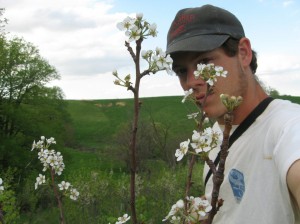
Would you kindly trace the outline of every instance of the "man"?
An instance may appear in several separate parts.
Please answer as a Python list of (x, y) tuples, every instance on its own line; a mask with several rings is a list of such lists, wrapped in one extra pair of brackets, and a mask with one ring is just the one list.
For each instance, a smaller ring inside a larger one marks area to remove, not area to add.
[[(213, 224), (289, 224), (300, 223), (299, 215), (300, 195), (300, 106), (283, 100), (271, 99), (264, 91), (255, 77), (257, 65), (255, 52), (252, 50), (250, 40), (246, 37), (240, 21), (231, 13), (223, 9), (209, 5), (205, 5), (201, 7), (179, 10), (168, 32), (167, 47), (167, 52), (173, 59), (173, 69), (179, 78), (181, 85), (184, 90), (192, 89), (197, 101), (202, 107), (208, 117), (216, 119), (215, 129), (223, 130), (223, 116), (226, 110), (220, 100), (220, 94), (227, 94), (233, 96), (243, 96), (243, 103), (234, 111), (233, 130), (232, 136), (238, 136), (230, 147), (225, 165), (224, 180), (221, 186), (219, 197), (225, 201), (213, 220)], [(196, 79), (194, 73), (199, 63), (203, 64), (212, 63), (218, 66), (222, 66), (228, 73), (227, 78), (219, 77), (203, 105), (207, 84), (201, 79)], [(204, 180), (207, 181), (205, 189), (206, 198), (210, 199), (213, 185), (209, 169), (206, 164), (204, 171)], [(214, 161), (217, 156), (219, 149), (210, 152), (210, 156)]]

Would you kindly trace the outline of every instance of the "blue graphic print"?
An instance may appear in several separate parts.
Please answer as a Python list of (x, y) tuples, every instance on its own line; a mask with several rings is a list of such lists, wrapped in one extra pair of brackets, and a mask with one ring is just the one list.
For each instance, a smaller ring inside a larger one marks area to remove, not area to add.
[(235, 169), (232, 169), (229, 173), (229, 177), (228, 175), (229, 180), (233, 193), (234, 197), (236, 198), (237, 202), (240, 202), (242, 199), (243, 195), (245, 191), (245, 187), (244, 176), (241, 172)]

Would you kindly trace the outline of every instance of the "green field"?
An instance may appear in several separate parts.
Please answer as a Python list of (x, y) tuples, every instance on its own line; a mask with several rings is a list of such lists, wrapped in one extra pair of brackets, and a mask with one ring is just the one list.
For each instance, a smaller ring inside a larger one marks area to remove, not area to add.
[[(131, 130), (130, 125), (133, 115), (133, 99), (120, 99), (118, 100), (67, 100), (68, 108), (72, 122), (72, 127), (70, 131), (70, 139), (65, 147), (55, 149), (62, 152), (66, 168), (61, 178), (70, 182), (80, 191), (80, 199), (74, 203), (67, 198), (63, 198), (66, 221), (73, 224), (114, 223), (116, 218), (125, 213), (130, 213), (129, 198), (129, 171), (128, 140)], [(139, 128), (138, 157), (137, 198), (136, 204), (139, 221), (146, 223), (160, 223), (171, 207), (177, 200), (184, 197), (185, 184), (187, 171), (187, 157), (178, 164), (175, 160), (174, 153), (180, 142), (190, 138), (195, 125), (193, 121), (187, 119), (187, 114), (195, 111), (192, 105), (181, 103), (182, 96), (168, 97), (142, 98)], [(41, 187), (35, 192), (33, 188), (35, 177), (27, 180), (27, 187), (22, 190), (30, 209), (21, 213), (21, 218), (14, 223), (47, 223), (51, 224), (58, 223), (58, 212), (51, 188)], [(200, 160), (195, 167), (194, 176), (194, 184), (191, 190), (191, 195), (198, 196), (203, 193), (201, 176), (203, 164)], [(300, 104), (300, 97), (280, 96), (279, 98), (287, 99)]]
[[(129, 200), (129, 173), (128, 140), (131, 130), (130, 126), (133, 115), (133, 99), (123, 99), (119, 100), (68, 100), (68, 109), (72, 122), (72, 137), (67, 146), (56, 150), (62, 152), (66, 168), (61, 178), (69, 181), (80, 190), (80, 199), (75, 203), (65, 198), (64, 205), (67, 223), (114, 223), (115, 219), (125, 213), (130, 213)], [(185, 140), (191, 135), (195, 125), (193, 120), (187, 120), (187, 114), (195, 111), (192, 105), (181, 103), (182, 96), (172, 97), (142, 98), (139, 127), (137, 197), (136, 205), (139, 220), (148, 223), (160, 223), (174, 203), (179, 199), (184, 197), (185, 184), (187, 169), (186, 160), (176, 164), (174, 154), (180, 142)], [(44, 223), (45, 219), (49, 224), (58, 222), (58, 211), (50, 189), (36, 191), (32, 197), (39, 201), (38, 206), (31, 211), (22, 214), (20, 223)], [(195, 183), (192, 189), (194, 195), (202, 195), (202, 184), (201, 179), (202, 161), (195, 169)], [(34, 178), (30, 181), (34, 184)]]

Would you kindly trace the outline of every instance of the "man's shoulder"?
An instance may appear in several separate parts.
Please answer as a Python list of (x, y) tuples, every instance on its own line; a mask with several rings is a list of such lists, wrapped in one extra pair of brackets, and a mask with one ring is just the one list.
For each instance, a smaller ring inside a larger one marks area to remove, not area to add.
[(285, 127), (290, 126), (298, 125), (300, 121), (300, 105), (295, 103), (293, 103), (287, 100), (279, 99), (274, 99), (270, 104), (263, 114), (260, 116), (259, 121), (271, 128), (279, 130), (280, 130)]
[(276, 114), (291, 114), (289, 115), (295, 114), (295, 115), (300, 117), (300, 104), (297, 104), (292, 102), (288, 100), (280, 99), (274, 99), (271, 103), (266, 112), (272, 112)]

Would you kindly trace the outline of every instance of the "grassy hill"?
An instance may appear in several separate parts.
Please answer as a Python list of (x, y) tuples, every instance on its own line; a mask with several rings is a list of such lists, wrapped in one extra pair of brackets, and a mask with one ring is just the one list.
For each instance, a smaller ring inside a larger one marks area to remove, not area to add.
[[(92, 149), (101, 147), (112, 141), (112, 137), (116, 134), (120, 127), (132, 120), (133, 114), (133, 99), (122, 99), (120, 100), (68, 100), (68, 110), (73, 120), (75, 139), (78, 144), (87, 149)], [(181, 101), (182, 97), (159, 97), (155, 98), (141, 98), (142, 105), (141, 108), (141, 120), (150, 119), (166, 124), (171, 125), (172, 131), (175, 133), (179, 133), (183, 131), (183, 129), (189, 128), (193, 123), (187, 119), (186, 115), (187, 113), (186, 105), (182, 104)]]
[[(74, 142), (76, 143), (76, 147), (84, 151), (103, 151), (105, 147), (114, 143), (114, 139), (120, 129), (123, 129), (126, 124), (130, 123), (133, 117), (133, 99), (112, 99), (110, 100), (67, 100), (68, 104), (68, 110), (73, 121), (74, 130)], [(182, 97), (180, 96), (172, 96), (168, 97), (140, 98), (141, 103), (140, 120), (148, 122), (155, 122), (168, 127), (170, 130), (170, 137), (181, 135), (183, 139), (191, 134), (194, 127), (194, 123), (192, 120), (188, 120), (186, 115), (197, 110), (191, 105), (187, 103), (181, 103)], [(300, 97), (284, 95), (282, 96), (277, 96), (276, 98), (286, 99), (296, 103), (300, 104)]]
[[(73, 139), (68, 147), (56, 150), (63, 152), (66, 169), (62, 177), (77, 187), (80, 192), (79, 201), (75, 203), (65, 200), (64, 205), (67, 223), (81, 224), (106, 223), (114, 223), (114, 218), (130, 212), (129, 205), (129, 189), (128, 156), (126, 145), (133, 113), (133, 99), (113, 99), (111, 100), (67, 100), (69, 112), (74, 126), (72, 131)], [(175, 96), (171, 97), (141, 98), (140, 131), (141, 131), (139, 149), (141, 154), (137, 182), (137, 199), (136, 203), (139, 220), (149, 223), (160, 223), (171, 207), (179, 198), (183, 198), (187, 170), (186, 159), (179, 163), (175, 163), (174, 154), (180, 142), (190, 138), (195, 125), (193, 120), (188, 120), (186, 115), (196, 111), (192, 105), (181, 103), (182, 96)], [(54, 196), (51, 190), (38, 194), (40, 199), (39, 206), (34, 213), (23, 214), (20, 223), (30, 223), (35, 224), (44, 223), (46, 219), (48, 224), (57, 223), (58, 211), (55, 205), (55, 201), (48, 199)], [(196, 196), (202, 194), (202, 162), (195, 167), (194, 176), (195, 182), (190, 194)], [(279, 96), (278, 98), (287, 99), (300, 104), (300, 97), (286, 96)], [(166, 147), (160, 147), (158, 140), (166, 140)], [(153, 125), (157, 128), (158, 132), (153, 131)]]
[[(133, 118), (133, 99), (123, 99), (119, 100), (113, 99), (111, 100), (68, 100), (68, 108), (73, 124), (73, 144), (70, 146), (84, 152), (90, 152), (100, 154), (104, 157), (110, 157), (105, 159), (107, 161), (111, 160), (110, 154), (117, 146), (120, 139), (120, 135), (131, 132), (130, 125)], [(140, 129), (143, 129), (142, 125), (147, 124), (151, 126), (153, 122), (158, 126), (162, 128), (168, 129), (168, 138), (170, 139), (177, 138), (176, 145), (172, 144), (175, 150), (178, 145), (180, 140), (184, 140), (191, 134), (195, 124), (193, 120), (188, 120), (186, 115), (191, 112), (192, 106), (188, 104), (181, 104), (182, 96), (176, 96), (174, 97), (164, 97), (142, 98), (140, 117), (141, 125)]]

